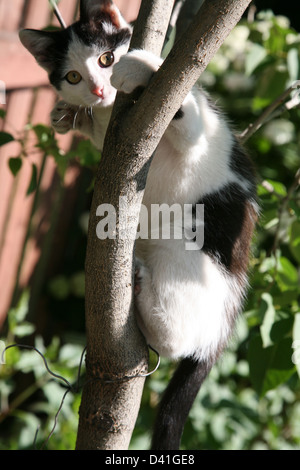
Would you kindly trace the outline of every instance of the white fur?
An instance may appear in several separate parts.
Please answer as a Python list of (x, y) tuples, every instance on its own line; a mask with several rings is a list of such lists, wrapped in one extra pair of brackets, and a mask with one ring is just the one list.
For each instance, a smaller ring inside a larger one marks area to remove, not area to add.
[(131, 93), (139, 86), (146, 86), (148, 83), (152, 73), (158, 70), (159, 66), (162, 64), (163, 60), (150, 53), (143, 50), (134, 50), (125, 55), (120, 58), (119, 62), (115, 64), (111, 81), (112, 86), (116, 88), (116, 89), (125, 93)]
[[(137, 296), (138, 317), (140, 326), (149, 344), (162, 354), (174, 358), (193, 355), (196, 359), (205, 359), (217, 353), (220, 344), (224, 345), (229, 337), (232, 319), (227, 312), (239, 310), (243, 295), (239, 282), (202, 251), (186, 251), (184, 240), (137, 240), (137, 256), (141, 259), (140, 280), (141, 291)], [(242, 178), (238, 179), (230, 168), (229, 156), (232, 144), (232, 137), (225, 121), (209, 107), (206, 98), (198, 89), (194, 89), (183, 102), (184, 116), (178, 120), (173, 120), (159, 144), (150, 168), (143, 200), (143, 204), (151, 211), (151, 204), (192, 204), (200, 200), (203, 196), (216, 191), (232, 182), (239, 184), (247, 191), (248, 184)], [(138, 86), (146, 86), (152, 74), (161, 65), (162, 60), (143, 50), (133, 51), (117, 59), (113, 69), (100, 69), (95, 66), (95, 58), (90, 50), (79, 44), (74, 54), (70, 53), (68, 68), (78, 70), (84, 78), (83, 83), (72, 89), (65, 83), (61, 94), (67, 103), (93, 105), (93, 129), (90, 122), (82, 117), (75, 126), (90, 136), (96, 145), (101, 148), (111, 108), (104, 108), (115, 97), (115, 88), (128, 94)], [(90, 83), (104, 85), (105, 100), (97, 102), (89, 93)]]
[[(240, 302), (242, 298), (237, 282), (227, 274), (223, 273), (221, 269), (206, 255), (201, 251), (185, 251), (184, 242), (175, 240), (153, 241), (139, 242), (137, 249), (137, 254), (142, 253), (144, 266), (140, 283), (141, 292), (136, 299), (139, 314), (138, 321), (141, 329), (149, 344), (163, 355), (176, 359), (180, 357), (192, 356), (196, 359), (206, 360), (212, 355), (216, 355), (221, 345), (225, 345), (230, 333), (230, 327), (232, 318), (228, 318), (226, 307), (236, 301), (235, 307), (240, 307)], [(232, 296), (232, 285), (238, 290), (238, 296)]]

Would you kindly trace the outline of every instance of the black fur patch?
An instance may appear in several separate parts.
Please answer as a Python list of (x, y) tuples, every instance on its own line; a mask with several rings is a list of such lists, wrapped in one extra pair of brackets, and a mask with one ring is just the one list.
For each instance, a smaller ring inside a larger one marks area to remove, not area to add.
[(45, 52), (48, 54), (48, 61), (55, 65), (54, 66), (51, 73), (49, 74), (49, 78), (50, 82), (56, 89), (60, 90), (61, 86), (61, 83), (64, 78), (64, 65), (67, 57), (70, 41), (71, 43), (71, 33), (72, 25), (64, 30), (53, 33), (53, 45), (49, 46)]
[(222, 190), (213, 193), (204, 197), (199, 203), (204, 204), (204, 242), (203, 251), (214, 259), (223, 264), (226, 269), (234, 274), (246, 271), (248, 261), (251, 239), (256, 219), (256, 214), (252, 204), (249, 199), (249, 194), (244, 193), (238, 184), (228, 184)]
[(256, 178), (255, 173), (254, 166), (252, 162), (246, 153), (243, 148), (235, 138), (232, 148), (231, 155), (230, 166), (233, 172), (235, 172), (238, 176), (242, 176), (246, 180), (252, 185), (253, 191), (255, 191), (256, 183)]
[(184, 117), (184, 113), (182, 107), (175, 113), (177, 114), (175, 114), (173, 119), (176, 120), (182, 119)]
[(85, 45), (89, 46), (96, 45), (101, 50), (105, 49), (113, 51), (118, 47), (129, 42), (131, 38), (131, 31), (127, 28), (119, 30), (115, 29), (116, 30), (112, 34), (108, 34), (104, 31), (103, 26), (103, 22), (106, 18), (105, 14), (101, 22), (101, 18), (96, 22), (83, 23), (79, 21), (72, 26), (74, 31), (78, 37)]

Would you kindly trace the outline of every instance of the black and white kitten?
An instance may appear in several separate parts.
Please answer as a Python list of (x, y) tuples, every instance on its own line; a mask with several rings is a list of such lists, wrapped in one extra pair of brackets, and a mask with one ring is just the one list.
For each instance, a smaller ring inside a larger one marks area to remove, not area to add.
[[(195, 87), (188, 95), (159, 143), (149, 171), (143, 202), (150, 214), (153, 203), (193, 207), (194, 226), (204, 225), (204, 245), (188, 249), (184, 237), (168, 240), (155, 237), (137, 240), (136, 249), (140, 270), (136, 301), (139, 325), (148, 343), (162, 355), (181, 361), (162, 399), (153, 436), (152, 449), (178, 449), (185, 421), (200, 386), (229, 340), (237, 317), (241, 310), (247, 286), (247, 267), (251, 239), (257, 215), (255, 196), (255, 181), (250, 163), (231, 132), (226, 122), (202, 91)], [(101, 149), (117, 90), (130, 93), (138, 87), (147, 85), (153, 73), (160, 67), (163, 60), (142, 49), (127, 53), (132, 31), (111, 0), (80, 0), (80, 20), (64, 30), (57, 32), (26, 30), (19, 32), (22, 43), (35, 57), (38, 63), (48, 72), (50, 81), (63, 100), (56, 105), (51, 114), (52, 124), (57, 133), (65, 133), (75, 128), (86, 135)], [(204, 212), (196, 213), (196, 204), (204, 204)]]

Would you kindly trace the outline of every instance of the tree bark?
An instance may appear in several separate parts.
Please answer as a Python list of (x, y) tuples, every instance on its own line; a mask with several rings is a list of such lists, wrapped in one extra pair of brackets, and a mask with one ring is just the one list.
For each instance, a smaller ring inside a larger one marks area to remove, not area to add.
[[(86, 294), (87, 376), (82, 398), (77, 443), (77, 449), (127, 449), (139, 408), (144, 381), (141, 377), (128, 379), (146, 371), (148, 358), (146, 345), (136, 325), (133, 312), (134, 264), (134, 236), (125, 241), (120, 235), (119, 196), (126, 196), (130, 209), (130, 225), (136, 234), (140, 207), (151, 157), (166, 128), (187, 94), (248, 5), (251, 0), (210, 0), (205, 2), (184, 36), (177, 42), (162, 66), (154, 76), (146, 90), (139, 97), (118, 95), (106, 137), (101, 161), (97, 174), (90, 217), (86, 263)], [(159, 54), (162, 47), (174, 0), (143, 0), (132, 42), (133, 47), (145, 47)], [(96, 213), (98, 205), (110, 203), (117, 211), (116, 239), (99, 240), (96, 234), (97, 220)], [(155, 37), (154, 43), (149, 36)]]
[[(116, 210), (119, 223), (119, 195), (127, 196), (131, 205), (141, 205), (142, 193), (137, 193), (135, 176), (140, 170), (137, 157), (132, 158), (132, 149), (122, 145), (122, 135), (118, 133), (118, 123), (125, 119), (126, 109), (132, 105), (132, 99), (118, 94), (111, 121), (112, 125), (105, 144), (96, 179), (90, 218), (86, 259), (86, 290), (87, 374), (86, 383), (83, 391), (76, 449), (122, 450), (128, 447), (139, 409), (144, 383), (144, 377), (130, 378), (147, 372), (148, 358), (148, 350), (145, 341), (136, 325), (133, 310), (134, 269), (133, 265), (134, 237), (124, 241), (117, 234), (116, 239), (99, 240), (96, 235), (96, 211), (98, 206), (104, 203), (110, 203)], [(143, 0), (131, 44), (134, 48), (146, 48), (155, 54), (160, 54), (172, 7), (172, 0)], [(164, 10), (164, 15), (156, 15), (160, 10)]]

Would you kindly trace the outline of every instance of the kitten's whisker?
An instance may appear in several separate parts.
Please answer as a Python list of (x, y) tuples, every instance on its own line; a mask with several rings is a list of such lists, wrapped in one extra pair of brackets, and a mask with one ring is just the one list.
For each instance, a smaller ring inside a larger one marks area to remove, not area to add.
[(56, 124), (61, 122), (67, 115), (67, 113), (65, 113), (61, 118), (55, 121)]
[(92, 121), (94, 119), (93, 114), (93, 107), (91, 107), (93, 106), (89, 107), (89, 113)]
[(73, 129), (75, 129), (76, 121), (78, 114), (81, 108), (81, 105), (80, 105), (77, 110), (74, 116), (73, 123)]

